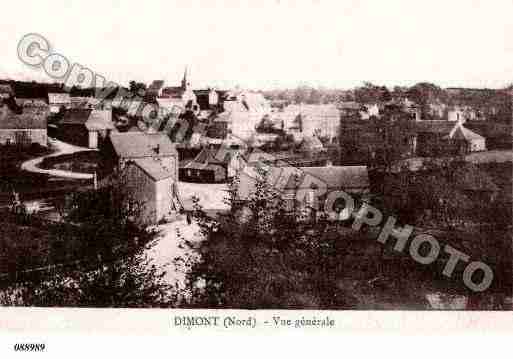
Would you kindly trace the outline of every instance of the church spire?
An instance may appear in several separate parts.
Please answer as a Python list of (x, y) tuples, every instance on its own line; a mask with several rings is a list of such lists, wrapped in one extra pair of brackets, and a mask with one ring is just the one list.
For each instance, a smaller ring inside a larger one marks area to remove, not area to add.
[(184, 75), (183, 74), (182, 84), (182, 88), (185, 90), (189, 88), (190, 86), (190, 84), (187, 78), (188, 74), (188, 68), (189, 67), (185, 66)]

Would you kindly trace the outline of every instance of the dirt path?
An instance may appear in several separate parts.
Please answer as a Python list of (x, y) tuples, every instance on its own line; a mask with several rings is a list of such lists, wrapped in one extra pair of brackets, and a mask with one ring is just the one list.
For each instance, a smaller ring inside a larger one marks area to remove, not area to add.
[(92, 179), (94, 175), (87, 173), (81, 173), (55, 169), (43, 169), (39, 167), (39, 164), (46, 158), (83, 151), (94, 151), (94, 150), (69, 144), (50, 137), (48, 140), (51, 147), (57, 151), (51, 154), (39, 157), (26, 161), (21, 164), (21, 169), (27, 171), (35, 173), (45, 174), (57, 177), (73, 179)]

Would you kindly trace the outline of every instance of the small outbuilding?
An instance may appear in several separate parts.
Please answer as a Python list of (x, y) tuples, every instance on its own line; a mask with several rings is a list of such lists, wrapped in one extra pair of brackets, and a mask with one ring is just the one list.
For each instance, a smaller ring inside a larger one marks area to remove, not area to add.
[(107, 139), (111, 132), (115, 132), (116, 129), (112, 121), (112, 110), (106, 110), (76, 109), (66, 110), (63, 118), (59, 123), (59, 136), (63, 141), (84, 147), (95, 149), (99, 147)]
[(214, 183), (225, 182), (236, 175), (239, 169), (243, 168), (246, 162), (240, 150), (237, 149), (213, 147), (209, 148), (205, 147), (194, 159), (179, 169), (180, 178), (184, 181), (206, 183)]

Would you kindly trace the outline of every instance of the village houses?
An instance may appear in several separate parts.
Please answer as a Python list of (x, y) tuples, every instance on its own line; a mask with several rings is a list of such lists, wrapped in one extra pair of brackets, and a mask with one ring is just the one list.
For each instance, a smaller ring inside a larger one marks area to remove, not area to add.
[[(265, 178), (281, 195), (287, 209), (291, 210), (296, 206), (300, 210), (312, 213), (324, 209), (329, 193), (336, 191), (343, 191), (353, 196), (359, 200), (367, 200), (370, 189), (370, 185), (368, 171), (366, 166), (328, 166), (321, 167), (266, 167), (268, 172)], [(242, 205), (255, 194), (257, 181), (263, 175), (254, 167), (249, 165), (240, 172), (237, 193), (237, 201)], [(335, 212), (345, 206), (335, 201), (329, 210)], [(339, 214), (347, 217), (348, 213)]]

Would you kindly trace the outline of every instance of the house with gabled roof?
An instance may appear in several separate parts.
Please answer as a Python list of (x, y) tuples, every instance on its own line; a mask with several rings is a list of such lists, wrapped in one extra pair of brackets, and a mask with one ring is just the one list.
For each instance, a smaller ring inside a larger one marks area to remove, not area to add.
[(486, 150), (486, 139), (482, 136), (471, 130), (465, 127), (461, 120), (455, 123), (449, 121), (441, 120), (439, 121), (423, 121), (415, 123), (415, 129), (416, 135), (414, 141), (414, 148), (416, 153), (421, 156), (429, 156), (462, 154), (470, 152), (481, 151)]
[(465, 142), (467, 146), (467, 152), (486, 151), (486, 141), (484, 137), (474, 132), (469, 129), (464, 127), (461, 122), (457, 123), (448, 135), (449, 139), (456, 141), (461, 141)]
[(224, 182), (236, 175), (240, 169), (246, 165), (246, 161), (241, 150), (229, 148), (224, 148), (204, 147), (200, 153), (192, 160), (179, 169), (180, 179), (185, 181), (194, 182), (214, 183), (219, 182)]
[(80, 108), (78, 109), (71, 109), (66, 111), (63, 118), (59, 122), (59, 137), (64, 141), (80, 146), (95, 149), (99, 147), (103, 141), (107, 139), (111, 132), (117, 131), (112, 120), (112, 110), (95, 110)]
[(102, 155), (110, 161), (111, 169), (122, 175), (123, 183), (128, 192), (130, 198), (142, 207), (139, 220), (145, 223), (153, 223), (170, 218), (181, 209), (181, 202), (179, 198), (177, 187), (178, 183), (178, 153), (175, 146), (168, 137), (163, 133), (124, 132), (111, 134), (108, 141), (102, 149)]

